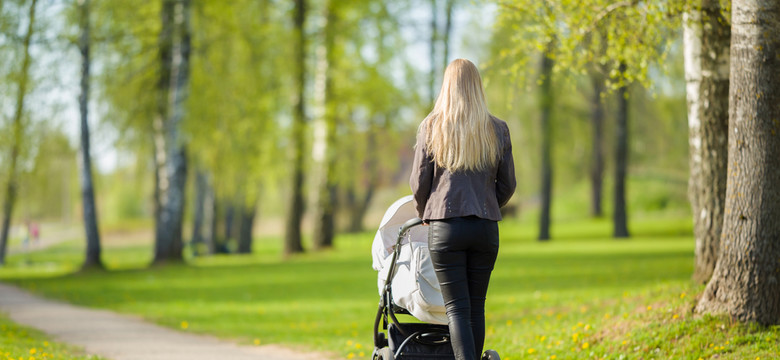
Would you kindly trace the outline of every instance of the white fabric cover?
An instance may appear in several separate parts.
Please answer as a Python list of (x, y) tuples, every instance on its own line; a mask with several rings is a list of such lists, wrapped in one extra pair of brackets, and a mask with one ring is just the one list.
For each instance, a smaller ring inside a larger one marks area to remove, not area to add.
[[(396, 264), (396, 273), (393, 278), (392, 284), (393, 300), (395, 304), (406, 309), (419, 320), (434, 324), (448, 324), (440, 287), (435, 274), (429, 253), (427, 239), (428, 227), (416, 226), (411, 229), (402, 242), (402, 246)], [(417, 216), (412, 201), (413, 197), (409, 195), (398, 200), (390, 206), (384, 215), (372, 244), (373, 268), (378, 271), (378, 288), (380, 295), (385, 284), (389, 269), (389, 264), (392, 259), (392, 248), (397, 240), (398, 233), (402, 225), (407, 221)]]

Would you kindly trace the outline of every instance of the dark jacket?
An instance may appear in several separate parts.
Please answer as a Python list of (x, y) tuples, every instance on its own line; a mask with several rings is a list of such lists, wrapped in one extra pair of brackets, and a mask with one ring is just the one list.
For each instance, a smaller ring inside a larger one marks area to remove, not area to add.
[(474, 215), (481, 218), (496, 221), (501, 220), (500, 207), (505, 205), (514, 192), (516, 185), (512, 149), (508, 126), (504, 121), (491, 116), (501, 148), (501, 157), (495, 166), (485, 171), (459, 171), (452, 173), (436, 165), (428, 153), (426, 144), (427, 124), (421, 126), (417, 136), (417, 143), (410, 182), (418, 215), (422, 220), (434, 220)]

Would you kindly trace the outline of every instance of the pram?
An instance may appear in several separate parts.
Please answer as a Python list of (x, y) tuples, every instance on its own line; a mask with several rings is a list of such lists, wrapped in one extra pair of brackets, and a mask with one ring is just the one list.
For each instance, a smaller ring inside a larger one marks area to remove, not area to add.
[[(411, 195), (398, 200), (390, 206), (384, 215), (372, 246), (373, 268), (378, 271), (378, 285), (380, 300), (373, 328), (374, 349), (372, 360), (395, 360), (454, 359), (441, 290), (429, 255), (427, 239), (427, 228), (420, 226), (422, 222), (416, 215)], [(498, 354), (492, 350), (486, 350), (481, 359), (499, 360)], [(420, 320), (413, 322), (401, 322), (396, 315), (410, 315)]]

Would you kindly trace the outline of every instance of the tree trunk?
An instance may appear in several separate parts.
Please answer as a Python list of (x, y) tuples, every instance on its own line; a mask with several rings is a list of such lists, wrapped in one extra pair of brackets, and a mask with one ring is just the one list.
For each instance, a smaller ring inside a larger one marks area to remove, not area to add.
[(238, 253), (247, 254), (252, 252), (253, 232), (254, 223), (256, 216), (256, 202), (253, 202), (251, 205), (243, 206), (240, 215), (240, 225), (238, 243)]
[(454, 5), (455, 0), (447, 0), (445, 5), (446, 11), (445, 27), (443, 35), (443, 48), (444, 48), (442, 60), (443, 65), (442, 69), (446, 69), (449, 63), (450, 41), (451, 32), (452, 26), (452, 18), (454, 9)]
[[(541, 114), (540, 118), (542, 135), (541, 152), (541, 193), (540, 224), (538, 240), (542, 241), (546, 241), (550, 239), (550, 228), (551, 218), (550, 218), (552, 194), (552, 130), (551, 118), (553, 107), (552, 78), (553, 60), (549, 52), (545, 52), (542, 57), (541, 68), (540, 102)], [(548, 44), (548, 51), (552, 48), (552, 44)]]
[(689, 130), (689, 162), (690, 172), (688, 192), (693, 214), (695, 245), (695, 262), (693, 280), (699, 283), (706, 283), (712, 275), (718, 256), (725, 204), (728, 139), (728, 108), (730, 24), (722, 17), (719, 0), (700, 0), (700, 9), (694, 9), (687, 13), (683, 22), (684, 28), (684, 48)]
[(287, 217), (284, 248), (285, 256), (295, 253), (300, 253), (304, 251), (301, 238), (301, 222), (304, 212), (303, 189), (304, 172), (303, 163), (305, 121), (305, 61), (306, 57), (305, 50), (305, 29), (304, 29), (306, 10), (305, 0), (296, 0), (294, 15), (295, 31), (297, 39), (296, 44), (295, 64), (297, 93), (295, 101), (291, 144), (293, 153), (292, 166), (293, 170), (291, 196), (290, 204)]
[[(624, 83), (618, 89), (617, 93), (618, 101), (618, 111), (616, 129), (615, 168), (614, 193), (613, 236), (616, 238), (626, 238), (630, 236), (627, 225), (627, 215), (625, 194), (626, 192), (625, 181), (627, 172), (628, 156), (628, 84)], [(619, 68), (621, 75), (625, 73), (626, 69), (626, 63), (621, 63)], [(624, 77), (621, 81), (627, 82)]]
[(216, 196), (213, 185), (207, 183), (206, 190), (206, 194), (204, 197), (204, 218), (207, 228), (204, 238), (206, 242), (206, 247), (208, 254), (214, 255), (216, 251), (217, 218), (217, 205)]
[(744, 322), (757, 322), (765, 325), (780, 324), (780, 220), (780, 145), (780, 69), (780, 2), (766, 0), (735, 0), (732, 5), (730, 65), (728, 160), (726, 202), (720, 252), (713, 275), (695, 310), (700, 313), (725, 314)]
[(335, 230), (334, 225), (334, 217), (336, 197), (335, 178), (335, 140), (336, 122), (335, 109), (332, 103), (332, 84), (331, 67), (334, 66), (333, 49), (335, 36), (336, 6), (334, 1), (328, 1), (323, 32), (324, 38), (322, 43), (317, 50), (317, 67), (314, 88), (314, 96), (317, 109), (317, 118), (314, 124), (314, 142), (312, 148), (314, 164), (317, 172), (314, 177), (316, 183), (313, 243), (315, 249), (332, 248)]
[(203, 243), (205, 245), (204, 229), (206, 198), (208, 195), (208, 181), (205, 173), (201, 170), (196, 170), (195, 189), (195, 204), (192, 235), (191, 242), (193, 253), (196, 256), (200, 255), (199, 249)]
[(605, 88), (604, 80), (602, 76), (595, 73), (591, 75), (591, 80), (593, 88), (593, 93), (591, 96), (591, 115), (592, 137), (592, 145), (590, 170), (591, 190), (591, 216), (597, 218), (603, 216), (602, 205), (602, 198), (604, 163), (603, 136), (603, 126), (605, 113), (602, 98)]
[(160, 200), (161, 206), (159, 231), (157, 235), (154, 262), (183, 261), (183, 246), (182, 235), (187, 165), (185, 140), (181, 134), (181, 126), (186, 110), (185, 106), (188, 94), (190, 42), (190, 0), (181, 0), (176, 2), (163, 1), (163, 30), (161, 34), (161, 54), (168, 45), (172, 44), (170, 60), (166, 103), (167, 116), (161, 126), (164, 140), (165, 161), (161, 163), (163, 170), (160, 176)]
[(81, 116), (81, 168), (80, 174), (84, 225), (87, 244), (85, 258), (82, 268), (102, 268), (100, 240), (97, 223), (97, 210), (95, 204), (93, 185), (90, 145), (90, 133), (88, 119), (89, 82), (90, 70), (90, 23), (89, 19), (90, 9), (90, 0), (83, 0), (80, 6), (81, 35), (79, 42), (79, 47), (82, 59), (81, 93), (79, 99), (79, 105)]
[(29, 70), (31, 62), (30, 47), (32, 37), (34, 29), (37, 0), (32, 0), (29, 12), (29, 20), (26, 33), (24, 38), (22, 66), (19, 79), (16, 103), (13, 120), (13, 134), (10, 157), (10, 161), (6, 192), (3, 207), (2, 229), (0, 229), (0, 265), (5, 264), (5, 259), (11, 218), (17, 194), (18, 158), (20, 155), (23, 137), (23, 124), (22, 119), (24, 112), (24, 103), (27, 92), (27, 88), (29, 79)]
[(430, 52), (430, 63), (429, 86), (429, 103), (432, 109), (436, 99), (437, 95), (435, 90), (436, 86), (437, 70), (436, 65), (437, 61), (436, 54), (436, 50), (438, 35), (438, 15), (437, 0), (430, 0), (431, 4), (431, 25)]

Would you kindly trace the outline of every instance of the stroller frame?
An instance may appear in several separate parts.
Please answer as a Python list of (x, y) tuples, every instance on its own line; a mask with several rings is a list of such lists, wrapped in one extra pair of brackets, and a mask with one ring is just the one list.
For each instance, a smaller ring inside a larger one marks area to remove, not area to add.
[[(442, 325), (422, 323), (402, 323), (397, 319), (396, 314), (411, 315), (407, 310), (394, 304), (392, 300), (392, 280), (395, 274), (397, 261), (401, 248), (401, 242), (412, 227), (422, 225), (423, 221), (418, 218), (413, 218), (402, 225), (399, 231), (397, 239), (393, 249), (393, 254), (387, 278), (381, 294), (378, 308), (373, 327), (374, 348), (372, 359), (378, 360), (410, 359), (415, 357), (419, 358), (419, 354), (412, 355), (406, 354), (404, 350), (413, 346), (420, 347), (426, 347), (442, 349), (445, 345), (449, 350), (428, 354), (424, 357), (430, 358), (455, 359), (451, 351), (449, 330), (446, 325)], [(392, 348), (394, 332), (400, 334), (403, 339), (394, 351)], [(380, 330), (380, 321), (382, 325), (382, 330), (387, 330), (387, 334)]]

